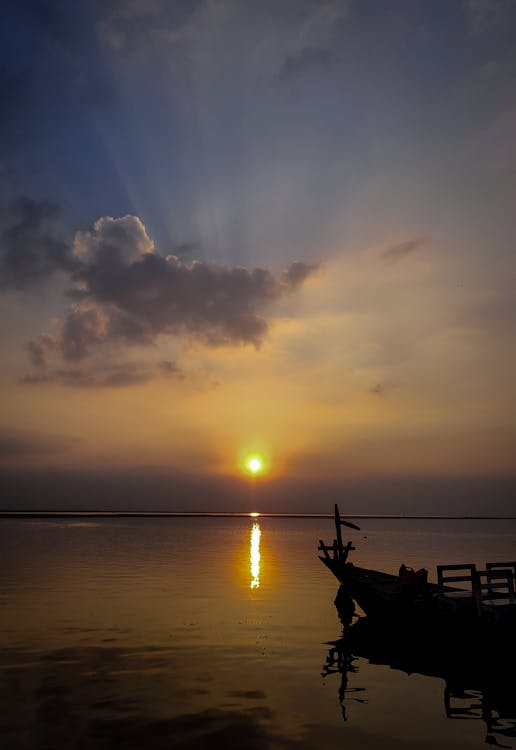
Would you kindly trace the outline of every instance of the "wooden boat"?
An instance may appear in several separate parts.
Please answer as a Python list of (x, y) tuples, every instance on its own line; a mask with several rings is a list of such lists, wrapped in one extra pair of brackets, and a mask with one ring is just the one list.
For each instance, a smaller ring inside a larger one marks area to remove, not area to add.
[[(420, 571), (407, 580), (402, 577), (353, 565), (348, 559), (349, 554), (354, 548), (351, 542), (343, 545), (341, 526), (359, 530), (357, 526), (341, 518), (336, 504), (335, 517), (336, 537), (332, 545), (327, 545), (321, 540), (319, 546), (322, 561), (343, 585), (346, 594), (353, 598), (367, 616), (397, 623), (403, 628), (412, 627), (416, 624), (430, 630), (435, 634), (441, 630), (448, 636), (454, 631), (462, 636), (466, 630), (475, 635), (493, 631), (507, 631), (512, 637), (516, 630), (516, 598), (514, 594), (514, 570), (516, 563), (506, 563), (514, 568), (500, 570), (500, 565), (495, 563), (485, 571), (477, 571), (474, 565), (467, 566), (470, 570), (469, 578), (470, 590), (443, 584), (443, 580), (455, 584), (467, 579), (468, 575), (453, 575), (461, 565), (439, 566), (442, 580), (438, 583), (427, 582)], [(445, 578), (444, 572), (452, 573)]]

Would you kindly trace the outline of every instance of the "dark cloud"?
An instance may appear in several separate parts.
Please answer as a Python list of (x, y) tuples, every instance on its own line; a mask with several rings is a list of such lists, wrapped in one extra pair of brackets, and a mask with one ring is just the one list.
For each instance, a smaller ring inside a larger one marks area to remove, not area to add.
[(40, 282), (61, 271), (70, 272), (78, 267), (77, 259), (73, 256), (70, 244), (67, 240), (64, 229), (58, 221), (59, 212), (56, 205), (47, 201), (38, 201), (24, 197), (17, 200), (4, 212), (3, 228), (0, 235), (0, 286), (4, 288), (24, 288)]
[(291, 55), (286, 58), (277, 74), (278, 81), (286, 81), (303, 73), (307, 70), (318, 68), (324, 68), (328, 66), (331, 60), (331, 55), (329, 50), (325, 48), (306, 48), (295, 54)]
[[(112, 306), (105, 335), (108, 339), (121, 335), (121, 321), (132, 321), (132, 329), (123, 326), (124, 340), (140, 343), (150, 334), (187, 334), (215, 346), (228, 344), (251, 343), (258, 347), (267, 331), (267, 323), (261, 313), (265, 307), (298, 287), (314, 269), (299, 263), (276, 279), (269, 270), (256, 268), (251, 271), (243, 268), (229, 268), (201, 262), (186, 264), (173, 255), (166, 258), (147, 252), (141, 259), (129, 264), (113, 264), (101, 260), (83, 267), (78, 276), (84, 283), (87, 296), (98, 303)], [(93, 313), (87, 312), (88, 336), (82, 335), (85, 325), (77, 320), (79, 313), (77, 309), (70, 313), (71, 319), (64, 322), (69, 355), (73, 352), (79, 358), (86, 353), (86, 344), (94, 342), (103, 327), (100, 319), (90, 320)], [(74, 339), (78, 337), (78, 343), (74, 350)]]
[(388, 248), (383, 251), (380, 256), (384, 261), (394, 263), (419, 250), (428, 243), (428, 238), (422, 237), (416, 237)]
[(46, 455), (60, 453), (69, 449), (77, 442), (78, 438), (39, 434), (30, 432), (12, 431), (2, 431), (0, 434), (0, 459), (7, 459), (28, 457), (36, 455)]
[(267, 306), (298, 289), (317, 266), (298, 262), (294, 263), (276, 278), (269, 270), (256, 268), (251, 271), (241, 267), (232, 268), (199, 261), (187, 263), (175, 256), (164, 257), (154, 252), (154, 246), (139, 218), (133, 215), (117, 219), (105, 217), (96, 222), (92, 232), (80, 232), (76, 235), (74, 283), (70, 296), (75, 300), (66, 313), (56, 338), (43, 334), (29, 342), (29, 352), (34, 365), (43, 365), (52, 351), (57, 349), (66, 361), (79, 362), (98, 346), (107, 343), (121, 343), (133, 345), (152, 344), (158, 335), (185, 335), (213, 346), (248, 344), (259, 346), (267, 332), (268, 325), (263, 313)]
[[(27, 344), (30, 361), (36, 368), (44, 367), (57, 352), (66, 362), (79, 363), (101, 345), (153, 345), (159, 335), (181, 335), (198, 340), (210, 346), (249, 344), (259, 347), (269, 329), (264, 314), (267, 306), (298, 289), (316, 269), (317, 265), (295, 262), (277, 276), (263, 268), (228, 267), (200, 261), (186, 262), (174, 255), (164, 257), (154, 252), (154, 245), (139, 218), (130, 215), (117, 219), (106, 217), (98, 220), (91, 232), (78, 232), (73, 243), (73, 257), (67, 244), (54, 237), (51, 231), (56, 209), (51, 205), (27, 201), (19, 205), (20, 218), (4, 235), (4, 281), (19, 286), (45, 278), (58, 270), (71, 272), (73, 287), (68, 291), (72, 301), (55, 335), (42, 333)], [(80, 385), (90, 385), (90, 376), (72, 374), (74, 370), (67, 370), (53, 375), (52, 380)], [(178, 375), (175, 363), (160, 364), (162, 375)], [(46, 382), (47, 378), (32, 374), (22, 380), (27, 384)], [(96, 386), (105, 384), (94, 378), (91, 384)], [(118, 375), (114, 380), (105, 385), (118, 385)]]
[(311, 265), (298, 261), (293, 263), (284, 271), (280, 274), (280, 282), (285, 292), (290, 292), (302, 285), (309, 275), (313, 273), (318, 267), (315, 263)]
[(64, 359), (70, 361), (79, 361), (85, 357), (92, 346), (101, 342), (105, 334), (106, 319), (95, 307), (80, 308), (73, 305), (64, 319), (60, 338), (58, 343)]

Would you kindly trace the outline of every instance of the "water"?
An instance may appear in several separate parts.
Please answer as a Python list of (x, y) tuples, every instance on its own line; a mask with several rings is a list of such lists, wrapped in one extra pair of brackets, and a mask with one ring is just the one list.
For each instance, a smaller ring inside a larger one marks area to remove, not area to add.
[[(111, 748), (341, 748), (482, 748), (488, 735), (477, 693), (453, 698), (463, 720), (446, 717), (443, 700), (444, 680), (405, 672), (357, 658), (339, 698), (342, 674), (323, 674), (330, 646), (342, 631), (333, 602), (339, 584), (316, 558), (319, 537), (331, 542), (333, 527), (328, 519), (231, 518), (103, 519), (3, 520), (0, 524), (1, 575), (0, 592), (0, 731), (3, 749)], [(393, 572), (403, 563), (432, 570), (436, 563), (516, 559), (516, 523), (512, 521), (367, 521), (361, 532), (354, 533), (356, 563)], [(489, 736), (504, 747), (516, 747), (513, 733), (516, 715), (511, 705)]]

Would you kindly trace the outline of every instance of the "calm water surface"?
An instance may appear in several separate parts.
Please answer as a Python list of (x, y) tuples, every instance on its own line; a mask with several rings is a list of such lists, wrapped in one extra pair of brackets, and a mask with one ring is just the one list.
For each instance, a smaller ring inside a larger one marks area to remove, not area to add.
[[(0, 731), (3, 748), (166, 748), (398, 748), (483, 748), (486, 742), (513, 748), (516, 713), (510, 700), (489, 731), (482, 717), (482, 694), (474, 690), (453, 696), (452, 718), (444, 713), (444, 680), (355, 659), (344, 683), (340, 673), (328, 674), (325, 666), (331, 645), (342, 632), (333, 602), (339, 584), (316, 558), (318, 538), (332, 541), (332, 521), (292, 519), (151, 519), (5, 520), (0, 523), (0, 633), (3, 646), (0, 656)], [(355, 563), (396, 573), (401, 561), (415, 568), (428, 567), (432, 579), (436, 563), (516, 559), (516, 523), (512, 521), (369, 521), (355, 535)]]

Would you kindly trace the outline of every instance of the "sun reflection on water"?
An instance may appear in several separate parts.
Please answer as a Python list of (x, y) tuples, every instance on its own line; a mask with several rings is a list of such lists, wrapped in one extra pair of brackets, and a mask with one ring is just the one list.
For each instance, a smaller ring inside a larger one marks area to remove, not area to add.
[(252, 527), (250, 537), (250, 563), (251, 577), (250, 588), (252, 589), (260, 587), (260, 549), (261, 529), (259, 524), (255, 522)]

